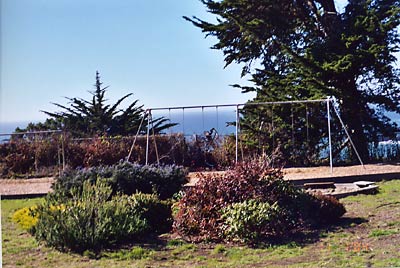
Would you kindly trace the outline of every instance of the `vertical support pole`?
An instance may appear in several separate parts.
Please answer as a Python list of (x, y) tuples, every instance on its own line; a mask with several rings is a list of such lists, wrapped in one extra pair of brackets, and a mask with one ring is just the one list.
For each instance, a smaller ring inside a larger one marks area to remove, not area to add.
[[(169, 122), (171, 123), (172, 122), (171, 117), (171, 108), (168, 109), (169, 113)], [(170, 135), (172, 135), (172, 127), (169, 128)]]
[(275, 151), (275, 133), (274, 116), (274, 104), (272, 104), (271, 109), (271, 120), (272, 136), (272, 148), (271, 152), (272, 160), (272, 167), (274, 167)]
[(291, 106), (291, 126), (292, 142), (292, 149), (294, 153), (295, 151), (295, 140), (294, 125), (294, 119), (293, 104)]
[(309, 146), (309, 115), (307, 103), (306, 103), (305, 107), (306, 111), (306, 132), (307, 146)]
[(61, 176), (61, 143), (60, 145), (61, 141), (61, 136), (58, 137), (58, 141), (57, 146), (58, 144), (57, 153), (57, 158), (58, 160), (57, 165), (58, 175)]
[(202, 111), (202, 128), (203, 132), (207, 130), (205, 130), (205, 125), (204, 110), (204, 106), (201, 107)]
[(39, 143), (37, 138), (37, 134), (35, 132), (34, 137), (34, 143), (35, 153), (34, 158), (35, 172), (36, 176), (38, 173), (38, 150), (37, 148)]
[(151, 114), (151, 110), (147, 110), (148, 122), (147, 127), (146, 144), (146, 159), (145, 164), (148, 165), (149, 157), (149, 142), (150, 122)]
[(219, 115), (218, 106), (216, 106), (216, 129), (218, 134), (219, 132), (220, 129), (219, 128)]
[(182, 131), (183, 137), (185, 140), (185, 108), (182, 108)]
[(327, 102), (326, 100), (327, 106), (327, 118), (328, 130), (329, 148), (329, 153), (330, 167), (330, 171), (332, 175), (333, 173), (333, 166), (332, 151), (331, 134), (331, 126), (330, 109), (330, 97), (327, 97)]
[(238, 142), (239, 136), (238, 138), (239, 132), (239, 105), (237, 105), (236, 108), (236, 125), (235, 134), (236, 138), (235, 145), (235, 162), (238, 163)]

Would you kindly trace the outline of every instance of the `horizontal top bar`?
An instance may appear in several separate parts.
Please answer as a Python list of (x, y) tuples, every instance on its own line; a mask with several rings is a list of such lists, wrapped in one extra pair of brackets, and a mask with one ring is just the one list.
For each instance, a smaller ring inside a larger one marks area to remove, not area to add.
[(251, 102), (247, 103), (229, 104), (206, 105), (186, 106), (164, 107), (148, 108), (147, 111), (167, 110), (188, 109), (208, 108), (229, 107), (249, 106), (266, 105), (285, 104), (306, 103), (326, 102), (331, 100), (330, 98), (326, 98), (327, 99), (306, 100), (285, 101), (267, 102), (255, 102), (251, 103)]

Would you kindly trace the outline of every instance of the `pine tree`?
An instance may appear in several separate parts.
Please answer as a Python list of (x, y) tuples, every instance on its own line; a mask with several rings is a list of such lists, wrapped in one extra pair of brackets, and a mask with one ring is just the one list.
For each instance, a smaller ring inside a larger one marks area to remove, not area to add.
[[(108, 135), (112, 136), (119, 135), (125, 136), (130, 135), (135, 135), (142, 121), (147, 122), (148, 114), (144, 112), (143, 105), (138, 105), (138, 100), (133, 101), (126, 109), (120, 109), (119, 107), (122, 102), (134, 94), (130, 93), (120, 98), (114, 105), (108, 104), (105, 97), (108, 87), (103, 87), (100, 78), (99, 72), (96, 72), (96, 77), (95, 90), (88, 92), (93, 96), (89, 101), (82, 98), (67, 98), (69, 102), (69, 106), (56, 103), (52, 103), (62, 110), (58, 112), (54, 112), (42, 111), (51, 117), (44, 123), (30, 124), (26, 130), (62, 129), (69, 132), (76, 137), (88, 137), (96, 135)], [(177, 124), (169, 123), (168, 119), (162, 117), (152, 119), (151, 126), (153, 126), (155, 133), (159, 133)], [(147, 131), (147, 124), (143, 123), (138, 133), (145, 134)], [(153, 128), (149, 131), (153, 132)]]

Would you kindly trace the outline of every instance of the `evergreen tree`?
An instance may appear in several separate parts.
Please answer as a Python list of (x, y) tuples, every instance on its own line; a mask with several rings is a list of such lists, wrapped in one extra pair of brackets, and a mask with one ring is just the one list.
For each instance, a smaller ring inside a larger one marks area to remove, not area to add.
[[(334, 96), (341, 101), (341, 115), (353, 136), (355, 144), (364, 160), (368, 160), (368, 141), (377, 140), (377, 134), (392, 135), (397, 126), (386, 117), (384, 112), (400, 112), (399, 70), (395, 67), (396, 59), (395, 54), (399, 48), (400, 0), (349, 0), (344, 10), (340, 13), (335, 6), (334, 0), (223, 0), (219, 1), (201, 0), (211, 14), (216, 15), (217, 21), (213, 23), (196, 18), (185, 18), (201, 29), (207, 35), (217, 37), (217, 42), (212, 48), (224, 51), (226, 65), (233, 63), (244, 64), (242, 74), (251, 73), (254, 87), (241, 87), (244, 92), (254, 91), (257, 95), (253, 101), (261, 101), (315, 99), (328, 96)], [(256, 136), (255, 125), (251, 126), (251, 119), (254, 115), (254, 107), (245, 109), (243, 126), (247, 124), (252, 134)], [(313, 126), (322, 129), (321, 122), (320, 117)], [(292, 112), (282, 111), (278, 116), (288, 116)]]
[[(147, 130), (147, 126), (148, 114), (144, 112), (143, 105), (138, 106), (138, 100), (133, 101), (126, 109), (120, 109), (119, 107), (122, 102), (134, 94), (130, 93), (121, 98), (113, 105), (107, 104), (107, 100), (105, 96), (108, 87), (102, 87), (99, 73), (96, 71), (96, 76), (95, 91), (88, 91), (92, 96), (91, 100), (86, 100), (82, 98), (67, 98), (71, 104), (68, 106), (56, 103), (52, 103), (62, 110), (58, 112), (54, 112), (42, 111), (51, 117), (45, 123), (31, 124), (24, 131), (56, 129), (62, 129), (72, 133), (73, 136), (80, 137), (88, 137), (96, 135), (112, 135), (110, 136), (120, 135), (124, 136), (136, 134), (142, 120), (143, 122), (139, 134), (146, 134)], [(177, 124), (169, 123), (168, 119), (162, 118), (153, 118), (151, 123), (155, 133), (159, 133)], [(149, 130), (153, 133), (153, 129)]]

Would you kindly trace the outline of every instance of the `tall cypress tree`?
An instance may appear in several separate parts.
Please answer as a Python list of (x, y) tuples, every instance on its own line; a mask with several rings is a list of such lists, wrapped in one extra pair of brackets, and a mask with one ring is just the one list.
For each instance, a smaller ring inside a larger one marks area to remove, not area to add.
[[(377, 133), (392, 135), (397, 126), (384, 115), (387, 111), (400, 113), (399, 71), (397, 67), (395, 54), (399, 49), (400, 0), (349, 0), (344, 10), (340, 13), (336, 8), (334, 0), (223, 0), (219, 1), (201, 0), (211, 14), (217, 15), (216, 23), (207, 22), (196, 17), (186, 18), (206, 34), (217, 38), (217, 42), (212, 48), (220, 50), (224, 53), (226, 65), (233, 63), (244, 64), (243, 74), (252, 73), (254, 87), (242, 87), (243, 92), (254, 91), (257, 95), (254, 101), (292, 100), (316, 98), (323, 96), (334, 96), (341, 101), (341, 114), (353, 136), (355, 144), (364, 160), (368, 161), (368, 141), (376, 140)], [(248, 108), (244, 118), (251, 118), (251, 112)]]

